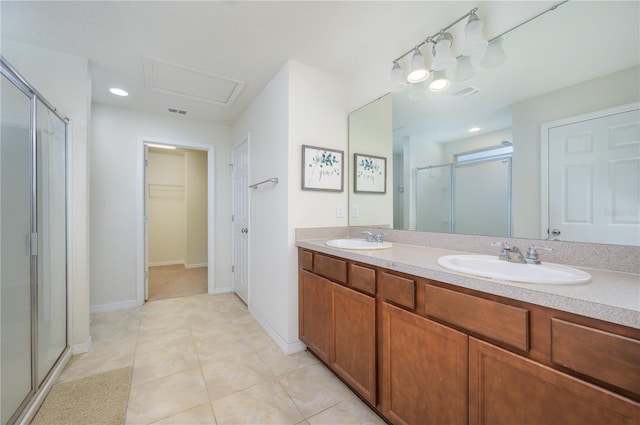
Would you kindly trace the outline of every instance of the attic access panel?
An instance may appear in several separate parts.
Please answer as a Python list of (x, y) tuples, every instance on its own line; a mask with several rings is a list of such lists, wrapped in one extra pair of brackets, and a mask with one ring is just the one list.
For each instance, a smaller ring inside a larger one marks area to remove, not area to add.
[(159, 92), (222, 106), (231, 107), (244, 87), (246, 82), (240, 81), (216, 75), (153, 58), (143, 55), (146, 88)]

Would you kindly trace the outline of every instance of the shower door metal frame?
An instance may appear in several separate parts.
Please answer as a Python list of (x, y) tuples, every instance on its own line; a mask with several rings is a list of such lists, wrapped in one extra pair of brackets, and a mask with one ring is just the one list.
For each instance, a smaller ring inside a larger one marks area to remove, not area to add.
[[(30, 266), (30, 305), (31, 333), (30, 337), (31, 347), (31, 389), (27, 395), (9, 419), (9, 423), (28, 423), (32, 418), (43, 401), (58, 375), (71, 356), (70, 335), (70, 319), (71, 313), (69, 279), (69, 231), (70, 227), (69, 218), (69, 132), (70, 120), (64, 116), (54, 107), (12, 66), (4, 56), (0, 54), (0, 74), (8, 79), (14, 86), (28, 97), (30, 102), (30, 151), (31, 205)], [(38, 248), (37, 153), (37, 112), (38, 100), (64, 123), (65, 131), (65, 143), (64, 147), (65, 165), (65, 181), (64, 185), (65, 197), (65, 340), (65, 347), (58, 357), (53, 366), (47, 373), (40, 384), (38, 380), (39, 373), (38, 356), (38, 266), (39, 257)]]

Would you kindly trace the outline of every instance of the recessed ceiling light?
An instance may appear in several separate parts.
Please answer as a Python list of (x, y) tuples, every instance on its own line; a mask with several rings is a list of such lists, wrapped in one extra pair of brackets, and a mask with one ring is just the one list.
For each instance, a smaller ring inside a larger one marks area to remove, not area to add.
[(110, 88), (109, 91), (113, 94), (119, 96), (128, 96), (128, 92), (125, 91), (125, 90), (118, 88)]
[(469, 129), (468, 132), (476, 132), (481, 130), (481, 128), (479, 127), (473, 127)]
[(168, 149), (175, 150), (176, 148), (175, 146), (167, 145), (155, 144), (147, 143), (146, 146), (155, 148)]

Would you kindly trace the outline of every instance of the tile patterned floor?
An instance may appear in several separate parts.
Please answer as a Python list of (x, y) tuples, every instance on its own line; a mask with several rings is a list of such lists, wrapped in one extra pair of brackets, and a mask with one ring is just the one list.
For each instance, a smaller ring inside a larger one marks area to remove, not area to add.
[(381, 425), (385, 423), (313, 356), (306, 351), (286, 356), (272, 341), (247, 310), (246, 306), (233, 294), (210, 295), (204, 294), (152, 302), (138, 308), (95, 314), (91, 316), (92, 352), (74, 357), (60, 376), (60, 381), (68, 381), (127, 366), (133, 366), (132, 381), (126, 424), (213, 424), (218, 425), (235, 424), (294, 424), (315, 425), (364, 424)]

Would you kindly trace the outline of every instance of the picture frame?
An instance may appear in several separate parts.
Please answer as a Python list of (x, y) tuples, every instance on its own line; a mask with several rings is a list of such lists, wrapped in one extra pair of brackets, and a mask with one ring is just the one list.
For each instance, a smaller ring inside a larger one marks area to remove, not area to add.
[(361, 193), (386, 194), (386, 158), (372, 155), (358, 153), (354, 153), (354, 193)]
[(301, 190), (312, 190), (342, 192), (344, 189), (344, 182), (343, 178), (344, 170), (344, 151), (308, 145), (302, 145), (302, 155)]

